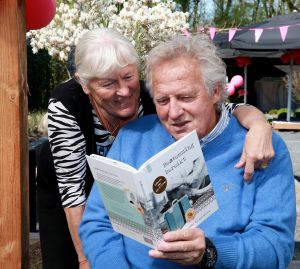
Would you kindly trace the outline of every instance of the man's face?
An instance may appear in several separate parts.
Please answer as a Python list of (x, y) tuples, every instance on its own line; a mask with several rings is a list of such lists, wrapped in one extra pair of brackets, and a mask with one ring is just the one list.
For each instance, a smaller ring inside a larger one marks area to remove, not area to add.
[(212, 96), (209, 96), (204, 84), (200, 67), (196, 60), (185, 57), (181, 57), (163, 62), (154, 68), (152, 75), (152, 86), (154, 100), (159, 118), (164, 126), (175, 139), (179, 139), (193, 130), (196, 129), (200, 139), (209, 133), (213, 129), (217, 122), (217, 116), (214, 105), (220, 98), (220, 90), (216, 90)]

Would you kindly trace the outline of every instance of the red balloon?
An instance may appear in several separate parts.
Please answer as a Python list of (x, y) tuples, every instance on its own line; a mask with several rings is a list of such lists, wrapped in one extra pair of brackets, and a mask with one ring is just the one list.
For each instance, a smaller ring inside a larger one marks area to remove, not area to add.
[(290, 54), (285, 54), (281, 56), (281, 60), (284, 64), (288, 64), (289, 63), (291, 58)]
[(50, 23), (54, 16), (56, 11), (56, 0), (26, 0), (26, 29), (29, 30), (39, 29), (44, 27)]
[(300, 57), (300, 49), (292, 49), (290, 53), (291, 57), (294, 58)]
[(294, 63), (298, 65), (299, 63), (300, 65), (300, 56), (295, 58), (294, 59)]
[(239, 56), (235, 58), (236, 62), (239, 67), (245, 67), (243, 66), (247, 65), (251, 64), (251, 59), (248, 57), (243, 56)]

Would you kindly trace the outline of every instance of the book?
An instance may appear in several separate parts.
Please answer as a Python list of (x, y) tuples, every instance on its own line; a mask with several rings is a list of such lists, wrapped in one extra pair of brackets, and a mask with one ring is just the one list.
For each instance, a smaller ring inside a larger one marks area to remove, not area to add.
[(213, 189), (196, 131), (193, 131), (161, 151), (142, 164), (138, 170), (127, 164), (105, 157), (94, 154), (87, 156), (87, 160), (114, 230), (150, 247), (155, 248), (165, 232), (196, 226), (207, 218), (218, 209)]

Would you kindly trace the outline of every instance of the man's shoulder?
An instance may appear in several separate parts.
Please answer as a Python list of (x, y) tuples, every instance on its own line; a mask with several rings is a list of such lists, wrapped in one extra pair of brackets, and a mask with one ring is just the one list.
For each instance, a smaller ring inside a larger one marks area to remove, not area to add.
[(279, 153), (282, 153), (287, 152), (289, 153), (288, 149), (286, 144), (284, 140), (277, 132), (273, 131), (272, 135), (272, 139), (273, 147), (275, 151), (275, 155)]
[[(248, 131), (248, 130), (239, 123), (237, 119), (234, 115), (230, 115), (230, 121), (226, 129), (227, 129), (226, 135), (228, 135), (232, 138), (229, 139), (231, 139), (239, 137), (239, 139), (243, 138), (240, 142), (244, 143), (244, 138)], [(281, 153), (288, 152), (287, 147), (285, 142), (282, 138), (277, 132), (273, 131), (272, 132), (272, 143), (275, 150), (276, 154)]]
[(146, 131), (155, 130), (158, 128), (163, 128), (161, 123), (159, 120), (158, 116), (156, 114), (153, 114), (149, 115), (143, 116), (127, 124), (123, 129), (127, 131), (134, 130), (140, 130), (144, 132)]
[(121, 129), (120, 133), (122, 137), (131, 141), (136, 141), (133, 143), (141, 144), (146, 143), (150, 143), (160, 144), (160, 142), (163, 144), (168, 143), (172, 140), (171, 136), (166, 130), (161, 123), (157, 115), (153, 114), (154, 115), (150, 115), (144, 116), (134, 121), (129, 123)]
[(117, 136), (116, 139), (111, 148), (108, 155), (111, 158), (123, 161), (123, 162), (127, 163), (136, 168), (140, 167), (146, 160), (154, 155), (166, 147), (170, 145), (174, 141), (170, 134), (166, 131), (160, 122), (156, 115), (148, 115), (150, 116), (145, 116), (128, 124), (124, 127), (121, 130)]
[(226, 127), (222, 133), (222, 136), (224, 140), (224, 136), (231, 140), (234, 139), (239, 140), (237, 141), (244, 140), (244, 136), (246, 135), (247, 131), (239, 122), (236, 117), (232, 114), (230, 114), (229, 121)]

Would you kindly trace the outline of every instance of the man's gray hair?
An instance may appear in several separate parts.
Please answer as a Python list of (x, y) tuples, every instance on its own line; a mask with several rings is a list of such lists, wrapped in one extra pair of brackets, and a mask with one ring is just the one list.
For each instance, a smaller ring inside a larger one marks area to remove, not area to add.
[(87, 32), (80, 38), (75, 50), (75, 59), (76, 71), (79, 75), (80, 84), (81, 83), (86, 85), (91, 78), (100, 78), (106, 76), (118, 68), (123, 67), (129, 64), (135, 64), (139, 67), (139, 57), (134, 47), (130, 42), (130, 41), (117, 31), (109, 28), (100, 28), (98, 29), (94, 29)]
[(227, 96), (226, 83), (226, 66), (222, 59), (218, 56), (216, 47), (206, 34), (198, 34), (197, 35), (188, 37), (179, 35), (174, 37), (170, 41), (163, 42), (149, 52), (146, 62), (146, 84), (152, 95), (152, 77), (153, 69), (161, 63), (163, 62), (181, 57), (188, 57), (192, 59), (196, 59), (198, 61), (200, 69), (198, 70), (203, 74), (204, 85), (211, 96), (218, 85), (222, 92), (219, 104), (224, 102)]

